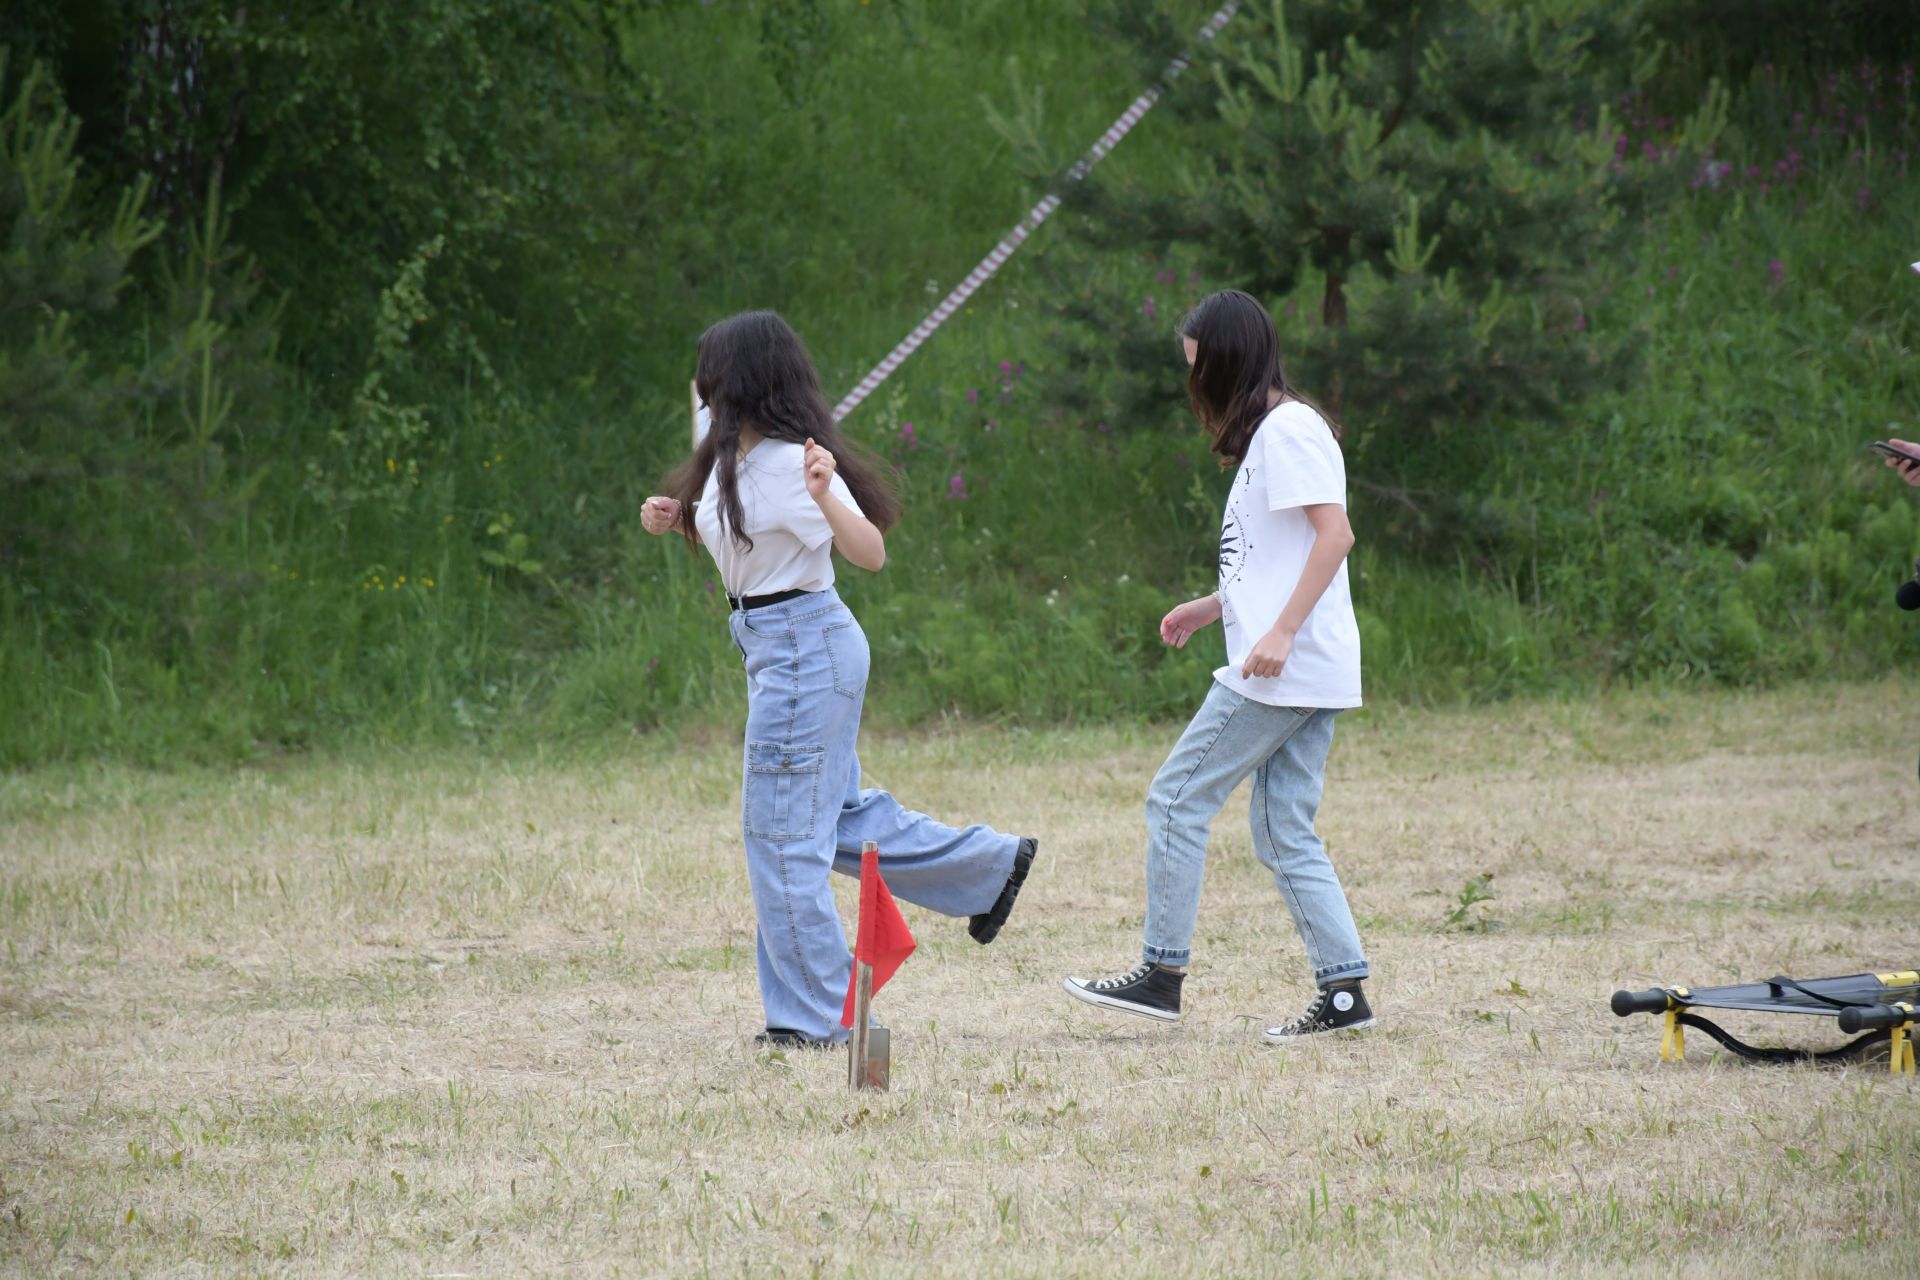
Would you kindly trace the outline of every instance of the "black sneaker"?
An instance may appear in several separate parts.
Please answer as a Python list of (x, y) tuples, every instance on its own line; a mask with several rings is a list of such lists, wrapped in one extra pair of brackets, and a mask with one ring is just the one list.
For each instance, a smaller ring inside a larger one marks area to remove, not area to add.
[(764, 1032), (754, 1035), (755, 1048), (784, 1050), (793, 1049), (833, 1049), (839, 1047), (833, 1040), (811, 1038), (793, 1029), (768, 1027)]
[(1289, 1043), (1315, 1035), (1333, 1032), (1356, 1031), (1374, 1026), (1377, 1022), (1358, 983), (1322, 988), (1304, 1013), (1288, 1023), (1266, 1029), (1264, 1039), (1271, 1043)]
[(975, 941), (983, 945), (992, 942), (1006, 921), (1037, 853), (1037, 838), (1023, 837), (1019, 841), (1012, 869), (999, 897), (989, 911), (969, 917), (968, 932)]
[(1181, 989), (1185, 975), (1143, 960), (1138, 966), (1122, 974), (1094, 980), (1070, 977), (1063, 980), (1063, 988), (1075, 999), (1096, 1006), (1139, 1015), (1166, 1022), (1179, 1022)]

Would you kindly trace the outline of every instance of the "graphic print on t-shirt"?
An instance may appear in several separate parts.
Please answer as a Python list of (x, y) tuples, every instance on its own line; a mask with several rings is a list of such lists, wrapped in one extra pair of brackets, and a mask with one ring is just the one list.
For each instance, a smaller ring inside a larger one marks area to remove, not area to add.
[[(1245, 494), (1238, 476), (1229, 496), (1222, 523), (1219, 546), (1219, 588), (1224, 590), (1237, 582), (1250, 550), (1245, 519), (1239, 506)], [(1246, 483), (1252, 483), (1254, 468), (1244, 462), (1242, 468)]]

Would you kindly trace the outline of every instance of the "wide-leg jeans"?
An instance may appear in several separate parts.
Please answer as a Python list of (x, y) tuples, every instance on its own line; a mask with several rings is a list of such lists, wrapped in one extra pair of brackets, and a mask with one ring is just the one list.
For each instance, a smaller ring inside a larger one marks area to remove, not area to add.
[(743, 763), (742, 814), (749, 882), (757, 917), (757, 968), (766, 1024), (820, 1039), (844, 1040), (839, 1020), (851, 972), (851, 956), (829, 882), (830, 870), (858, 877), (863, 841), (878, 844), (882, 874), (892, 895), (948, 916), (968, 916), (993, 906), (1011, 871), (1019, 839), (979, 824), (955, 829), (904, 807), (887, 791), (862, 787), (856, 743), (870, 664), (869, 644), (852, 613), (831, 588), (775, 604), (731, 613), (729, 631), (744, 657), (749, 694)]

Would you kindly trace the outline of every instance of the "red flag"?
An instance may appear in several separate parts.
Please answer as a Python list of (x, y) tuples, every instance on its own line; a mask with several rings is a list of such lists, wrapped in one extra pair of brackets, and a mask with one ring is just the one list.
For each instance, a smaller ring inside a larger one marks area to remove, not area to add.
[(873, 990), (876, 994), (913, 951), (916, 943), (879, 871), (877, 852), (863, 851), (860, 902), (855, 951), (855, 966), (843, 1007), (841, 1026), (852, 1027), (859, 963), (873, 966)]

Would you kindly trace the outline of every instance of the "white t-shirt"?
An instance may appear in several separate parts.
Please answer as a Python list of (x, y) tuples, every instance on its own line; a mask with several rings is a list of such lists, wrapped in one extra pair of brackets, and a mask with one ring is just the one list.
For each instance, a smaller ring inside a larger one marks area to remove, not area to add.
[[(832, 530), (823, 512), (805, 488), (803, 444), (763, 439), (737, 465), (736, 476), (745, 529), (755, 545), (746, 551), (722, 525), (716, 470), (710, 473), (695, 513), (695, 524), (704, 545), (713, 556), (727, 594), (735, 596), (770, 594), (791, 589), (817, 591), (833, 585)], [(836, 472), (829, 481), (829, 492), (856, 514), (863, 514), (842, 478)]]
[(1254, 701), (1286, 707), (1345, 708), (1361, 706), (1360, 645), (1344, 561), (1296, 636), (1280, 676), (1249, 679), (1241, 676), (1240, 667), (1256, 642), (1270, 630), (1298, 584), (1316, 535), (1302, 507), (1321, 504), (1347, 504), (1344, 462), (1336, 439), (1322, 417), (1302, 402), (1285, 402), (1271, 410), (1253, 435), (1232, 486), (1223, 517), (1219, 556), (1219, 581), (1228, 663), (1213, 674), (1220, 683)]

